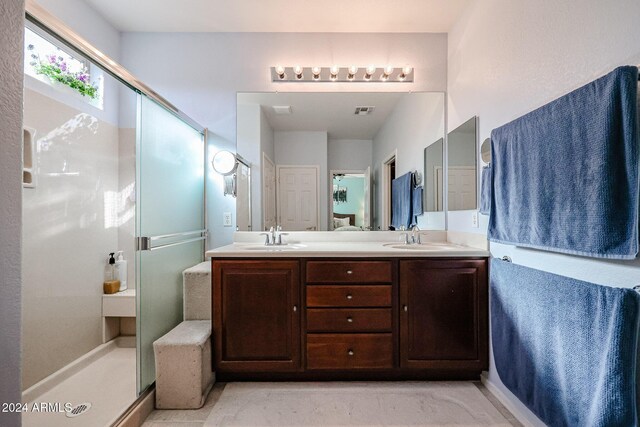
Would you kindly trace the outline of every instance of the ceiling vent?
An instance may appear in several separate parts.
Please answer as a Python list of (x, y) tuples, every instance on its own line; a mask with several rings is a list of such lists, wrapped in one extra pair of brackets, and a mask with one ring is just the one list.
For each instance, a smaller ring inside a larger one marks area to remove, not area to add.
[(292, 114), (292, 111), (291, 106), (274, 106), (272, 107), (275, 113), (279, 115), (288, 115)]
[(360, 115), (360, 116), (364, 115), (368, 115), (372, 113), (374, 111), (375, 107), (376, 106), (359, 106), (355, 108), (355, 115)]

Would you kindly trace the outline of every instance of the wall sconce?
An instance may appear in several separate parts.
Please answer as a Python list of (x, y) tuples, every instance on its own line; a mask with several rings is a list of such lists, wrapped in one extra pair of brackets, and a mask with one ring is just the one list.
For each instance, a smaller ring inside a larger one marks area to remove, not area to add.
[(379, 67), (372, 65), (365, 67), (352, 66), (346, 67), (342, 67), (334, 65), (330, 67), (322, 67), (318, 66), (308, 67), (297, 65), (292, 67), (282, 66), (277, 66), (271, 67), (272, 82), (302, 82), (306, 83), (311, 82), (323, 83), (332, 82), (347, 82), (354, 83), (358, 82), (373, 83), (406, 83), (413, 82), (415, 72), (413, 68), (408, 66), (402, 67), (395, 67), (391, 66)]

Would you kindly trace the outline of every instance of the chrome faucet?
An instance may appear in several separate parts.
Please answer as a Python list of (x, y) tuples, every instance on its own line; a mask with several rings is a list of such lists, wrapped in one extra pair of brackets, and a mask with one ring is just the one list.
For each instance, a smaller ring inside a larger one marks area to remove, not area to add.
[(413, 244), (421, 244), (420, 232), (420, 228), (416, 225), (411, 229), (411, 233), (407, 232), (404, 232), (400, 234), (401, 238), (404, 237), (404, 244), (408, 245)]
[(271, 226), (268, 232), (260, 233), (261, 236), (265, 236), (265, 246), (282, 245), (282, 236), (288, 234), (281, 231), (282, 229), (280, 225), (275, 228)]
[(412, 240), (414, 244), (421, 244), (420, 232), (420, 228), (416, 225), (412, 228)]

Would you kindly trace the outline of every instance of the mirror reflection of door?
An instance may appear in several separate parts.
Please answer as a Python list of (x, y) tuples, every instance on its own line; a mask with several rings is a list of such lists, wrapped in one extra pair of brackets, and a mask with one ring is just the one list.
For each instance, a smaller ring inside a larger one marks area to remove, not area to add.
[(241, 162), (238, 165), (235, 175), (236, 183), (236, 226), (238, 230), (246, 230), (251, 231), (251, 170), (249, 166)]
[(282, 226), (283, 230), (292, 231), (314, 231), (318, 229), (318, 166), (283, 166), (277, 165), (277, 205), (276, 209), (279, 220), (278, 224)]
[(443, 178), (443, 155), (444, 139), (440, 138), (425, 148), (424, 153), (425, 188), (424, 195), (424, 208), (425, 212), (439, 212), (444, 210), (443, 201), (443, 193), (444, 189)]
[(272, 227), (276, 228), (276, 220), (277, 216), (276, 209), (276, 170), (275, 165), (271, 159), (263, 152), (262, 177), (263, 212), (263, 230), (267, 231)]
[(357, 231), (367, 229), (370, 225), (370, 168), (366, 170), (343, 170), (331, 171), (331, 183), (332, 197), (330, 205), (330, 211), (331, 225), (330, 229), (340, 231)]
[(447, 207), (449, 211), (460, 210), (472, 210), (477, 208), (477, 117), (473, 117), (449, 133), (447, 142), (448, 150), (447, 179), (448, 177), (447, 200)]

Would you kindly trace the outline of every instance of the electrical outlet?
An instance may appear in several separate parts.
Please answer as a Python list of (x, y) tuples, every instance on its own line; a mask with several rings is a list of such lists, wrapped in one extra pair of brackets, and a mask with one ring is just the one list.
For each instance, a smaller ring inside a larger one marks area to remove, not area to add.
[(479, 227), (478, 218), (478, 213), (476, 210), (472, 215), (472, 227), (477, 228)]
[(231, 212), (224, 212), (223, 215), (223, 226), (228, 227), (232, 226), (232, 216)]

